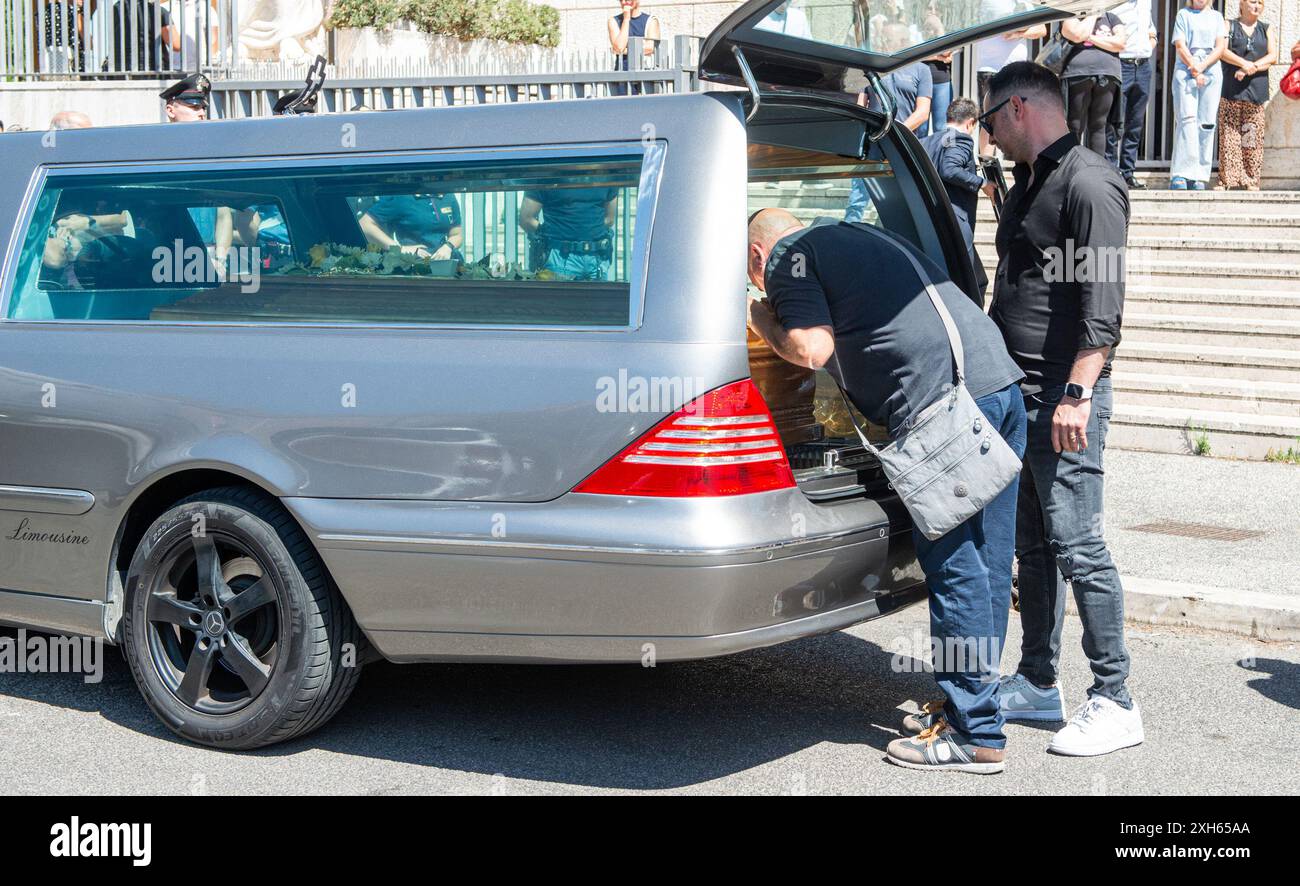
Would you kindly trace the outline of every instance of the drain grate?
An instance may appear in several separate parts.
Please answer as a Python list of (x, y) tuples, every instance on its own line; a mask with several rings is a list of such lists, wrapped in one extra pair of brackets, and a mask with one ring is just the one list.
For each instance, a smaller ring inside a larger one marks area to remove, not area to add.
[(1171, 535), (1190, 538), (1232, 542), (1245, 540), (1265, 535), (1263, 531), (1166, 520), (1129, 527), (1134, 531)]

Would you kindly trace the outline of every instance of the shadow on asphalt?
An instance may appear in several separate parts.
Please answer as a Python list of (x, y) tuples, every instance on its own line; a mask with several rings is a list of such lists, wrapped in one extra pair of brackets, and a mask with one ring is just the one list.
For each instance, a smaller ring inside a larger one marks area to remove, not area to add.
[(1300, 710), (1300, 666), (1294, 663), (1276, 659), (1255, 659), (1238, 663), (1246, 670), (1265, 675), (1259, 678), (1248, 680), (1246, 685), (1255, 690), (1265, 697), (1279, 704)]
[[(900, 656), (901, 674), (892, 667), (894, 653), (843, 631), (723, 658), (663, 664), (651, 669), (633, 665), (374, 664), (367, 666), (355, 693), (334, 721), (300, 740), (254, 752), (254, 756), (287, 757), (314, 749), (423, 766), (563, 784), (631, 790), (690, 786), (770, 763), (822, 742), (883, 748), (897, 735), (901, 703), (926, 700), (937, 694), (933, 680), (912, 656)], [(99, 714), (110, 722), (172, 743), (183, 742), (158, 723), (139, 694), (119, 651), (106, 647), (103, 683), (86, 685), (78, 674), (4, 676), (0, 694)], [(376, 792), (404, 790), (401, 784), (373, 786)]]

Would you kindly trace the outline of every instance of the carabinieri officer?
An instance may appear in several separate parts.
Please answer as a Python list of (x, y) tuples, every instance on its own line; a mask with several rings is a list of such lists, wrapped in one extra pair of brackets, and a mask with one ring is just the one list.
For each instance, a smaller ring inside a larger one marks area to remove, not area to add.
[(392, 195), (381, 197), (361, 215), (360, 225), (369, 243), (384, 247), (400, 247), (401, 251), (436, 260), (451, 259), (462, 261), (463, 225), (460, 205), (454, 196), (443, 194), (419, 194), (415, 195)]
[(200, 72), (188, 76), (170, 86), (158, 95), (165, 103), (165, 109), (168, 122), (193, 122), (206, 120), (208, 116), (211, 85), (210, 80)]

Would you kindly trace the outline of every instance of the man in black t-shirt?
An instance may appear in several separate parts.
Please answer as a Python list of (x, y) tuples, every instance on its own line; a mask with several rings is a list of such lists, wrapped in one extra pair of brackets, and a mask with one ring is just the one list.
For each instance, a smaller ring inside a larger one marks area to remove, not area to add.
[(160, 4), (147, 0), (117, 0), (112, 9), (112, 44), (106, 49), (111, 65), (115, 59), (115, 70), (149, 72), (168, 71), (171, 67), (171, 56), (169, 50), (179, 52), (181, 48), (180, 31), (172, 26), (169, 12)]
[[(768, 300), (750, 302), (749, 324), (780, 357), (799, 366), (830, 369), (861, 414), (896, 437), (914, 416), (950, 391), (956, 377), (953, 353), (943, 323), (905, 251), (913, 254), (933, 283), (956, 324), (966, 358), (968, 390), (989, 421), (1019, 455), (1025, 443), (1023, 399), (1016, 384), (1023, 375), (1008, 354), (997, 328), (936, 263), (906, 242), (869, 225), (820, 220), (807, 228), (785, 210), (765, 209), (750, 218), (747, 274)], [(1005, 741), (998, 697), (998, 669), (1010, 606), (1016, 487), (1014, 483), (980, 513), (934, 542), (915, 530), (912, 538), (930, 590), (931, 633), (936, 642), (935, 677), (946, 698), (905, 719), (904, 730), (920, 734), (890, 744), (887, 759), (908, 768), (951, 768), (974, 772), (1001, 771)]]

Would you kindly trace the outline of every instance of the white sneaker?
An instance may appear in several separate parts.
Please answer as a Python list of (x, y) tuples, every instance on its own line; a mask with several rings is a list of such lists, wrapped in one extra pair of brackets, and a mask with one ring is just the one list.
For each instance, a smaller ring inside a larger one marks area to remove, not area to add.
[(1049, 752), (1071, 756), (1097, 756), (1142, 743), (1144, 738), (1140, 709), (1135, 701), (1131, 710), (1126, 710), (1110, 699), (1091, 696), (1074, 714), (1065, 727), (1056, 733), (1048, 747)]

